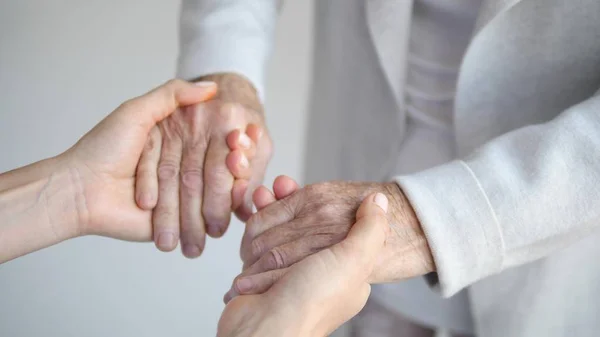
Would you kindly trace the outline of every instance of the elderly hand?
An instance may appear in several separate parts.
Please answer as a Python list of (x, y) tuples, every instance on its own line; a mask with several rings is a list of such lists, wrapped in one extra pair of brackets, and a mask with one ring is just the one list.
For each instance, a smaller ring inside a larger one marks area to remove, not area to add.
[(242, 243), (241, 254), (245, 269), (234, 281), (231, 289), (225, 297), (226, 302), (238, 294), (252, 294), (264, 292), (275, 282), (285, 274), (286, 268), (314, 253), (338, 243), (345, 238), (355, 220), (354, 213), (363, 198), (370, 193), (379, 192), (384, 194), (390, 199), (390, 208), (388, 215), (392, 232), (385, 249), (380, 254), (371, 279), (376, 283), (391, 282), (428, 273), (435, 269), (431, 253), (419, 223), (408, 201), (398, 186), (394, 183), (327, 182), (307, 186), (297, 191), (290, 196), (269, 205), (252, 216), (248, 222)]
[(368, 195), (356, 213), (356, 223), (352, 225), (344, 240), (305, 259), (289, 268), (286, 275), (265, 293), (261, 295), (240, 296), (228, 303), (219, 321), (218, 337), (260, 336), (324, 336), (329, 334), (360, 311), (366, 302), (370, 292), (370, 276), (377, 258), (384, 247), (390, 231), (385, 214), (388, 206), (388, 201), (382, 193)]
[(178, 80), (173, 80), (142, 96), (126, 102), (108, 116), (69, 150), (59, 157), (60, 161), (72, 177), (71, 180), (79, 192), (75, 199), (81, 208), (78, 233), (84, 235), (88, 234), (101, 235), (130, 241), (148, 241), (152, 238), (151, 212), (139, 208), (134, 198), (137, 165), (152, 128), (159, 122), (181, 107), (197, 104), (214, 96), (217, 89), (215, 83), (205, 82), (194, 84)]
[[(153, 210), (154, 242), (161, 251), (173, 251), (181, 238), (183, 255), (190, 258), (198, 257), (204, 249), (206, 233), (213, 237), (221, 237), (228, 226), (232, 209), (245, 221), (252, 211), (251, 194), (253, 189), (261, 184), (267, 164), (271, 156), (271, 141), (266, 131), (262, 107), (251, 84), (242, 77), (232, 74), (220, 74), (201, 78), (216, 82), (219, 87), (219, 94), (213, 100), (180, 110), (160, 123), (152, 132), (139, 164), (136, 182), (136, 201), (142, 209)], [(232, 174), (227, 167), (228, 155), (231, 161), (240, 162), (243, 167)], [(236, 131), (237, 139), (227, 138)], [(230, 148), (235, 149), (234, 153), (230, 155)], [(250, 147), (253, 141), (256, 146)]]

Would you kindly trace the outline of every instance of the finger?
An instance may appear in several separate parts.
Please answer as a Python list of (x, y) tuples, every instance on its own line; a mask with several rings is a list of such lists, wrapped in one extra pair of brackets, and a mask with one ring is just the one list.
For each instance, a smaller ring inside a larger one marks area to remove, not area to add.
[[(318, 235), (309, 231), (287, 230), (277, 227), (267, 231), (254, 239), (251, 243), (251, 252), (243, 261), (245, 266), (249, 266), (247, 273), (254, 274), (270, 270), (285, 268), (297, 262), (310, 255), (344, 240), (348, 228), (344, 225), (344, 230), (338, 230), (334, 229), (328, 230), (328, 235)], [(301, 221), (297, 219), (283, 226), (294, 228), (301, 227), (297, 224)], [(302, 239), (311, 236), (310, 240)], [(314, 229), (319, 232), (319, 227)]]
[(276, 201), (276, 199), (275, 195), (264, 186), (261, 186), (255, 190), (253, 194), (253, 202), (259, 212), (261, 210), (272, 203)]
[(259, 144), (264, 133), (264, 130), (259, 126), (255, 124), (251, 123), (247, 125), (246, 132), (246, 133), (250, 139), (255, 143), (253, 144)]
[(231, 193), (233, 186), (234, 178), (225, 165), (225, 158), (227, 155), (227, 151), (224, 140), (220, 141), (213, 136), (206, 155), (205, 163), (202, 213), (206, 224), (208, 234), (213, 237), (221, 237), (225, 232), (229, 223), (232, 204)]
[(244, 179), (235, 179), (234, 182), (232, 189), (232, 209), (233, 211), (237, 211), (240, 206), (242, 205), (245, 192), (247, 187), (248, 181)]
[(249, 160), (253, 159), (256, 153), (256, 145), (247, 134), (240, 129), (236, 129), (229, 133), (227, 137), (227, 142), (228, 146), (232, 151), (237, 150), (241, 150), (246, 156)]
[(251, 164), (251, 175), (248, 180), (248, 184), (246, 192), (244, 196), (244, 201), (242, 206), (247, 208), (248, 210), (252, 210), (253, 200), (253, 195), (254, 191), (261, 186), (264, 179), (264, 174), (266, 170), (267, 161), (263, 161), (259, 158), (255, 158), (255, 159)]
[(243, 222), (247, 222), (254, 212), (253, 206), (247, 207), (245, 198), (248, 188), (249, 181), (245, 179), (235, 179), (232, 191), (232, 203), (235, 215), (239, 220)]
[(384, 194), (380, 193), (375, 193), (366, 197), (361, 204), (357, 210), (356, 219), (359, 220), (364, 217), (373, 216), (383, 216), (387, 213), (388, 205), (388, 199)]
[(226, 135), (238, 126), (232, 124), (241, 122), (238, 116), (242, 114), (243, 108), (234, 104), (224, 104), (217, 113), (222, 120), (220, 124), (221, 129), (214, 131), (215, 133), (211, 136), (204, 164), (204, 186), (202, 212), (207, 228), (207, 233), (213, 237), (219, 237), (223, 235), (229, 225), (232, 205), (232, 190), (234, 182), (234, 177), (230, 172), (226, 164), (226, 159), (230, 151), (226, 142)]
[(148, 133), (154, 125), (167, 117), (179, 107), (195, 104), (208, 100), (215, 95), (217, 91), (217, 85), (213, 82), (202, 82), (192, 83), (177, 79), (169, 81), (146, 94), (125, 102), (117, 111), (120, 118), (125, 118), (131, 123), (124, 123), (127, 125), (141, 125)]
[(373, 262), (384, 245), (390, 230), (386, 215), (388, 204), (388, 199), (381, 193), (376, 193), (370, 195), (364, 199), (357, 212), (357, 221), (350, 230), (345, 240), (333, 246), (331, 250), (339, 257), (340, 261), (344, 261), (352, 262), (345, 265), (362, 266), (372, 266)]
[[(279, 200), (268, 205), (259, 211), (253, 214), (248, 220), (246, 224), (246, 231), (244, 235), (244, 239), (248, 244), (259, 235), (272, 228), (291, 221), (295, 218), (297, 200), (296, 193), (287, 198)], [(242, 247), (244, 252), (244, 247)]]
[(241, 149), (236, 149), (227, 154), (226, 161), (227, 167), (233, 176), (238, 179), (248, 179), (251, 177), (252, 171), (248, 157), (245, 155)]
[(277, 226), (294, 220), (296, 211), (296, 205), (298, 202), (296, 195), (295, 193), (289, 197), (272, 203), (252, 215), (246, 223), (246, 228), (240, 249), (240, 255), (245, 267), (257, 260), (264, 252), (260, 250), (260, 255), (257, 255), (260, 247), (254, 246), (254, 241), (259, 235), (272, 228)]
[(273, 187), (273, 191), (277, 199), (278, 200), (283, 199), (289, 196), (298, 190), (299, 188), (298, 184), (291, 178), (287, 176), (283, 175), (278, 177), (274, 180)]
[(151, 130), (137, 167), (136, 178), (136, 202), (141, 209), (150, 210), (155, 207), (158, 199), (158, 178), (157, 169), (161, 151), (161, 143), (162, 141), (159, 129), (155, 126)]
[(244, 223), (252, 216), (253, 210), (247, 210), (247, 208), (242, 206), (244, 202), (244, 198), (248, 185), (248, 181), (243, 179), (237, 179), (234, 181), (234, 185), (232, 189), (232, 208), (237, 218)]
[(261, 186), (256, 189), (253, 194), (253, 202), (257, 209), (259, 211), (277, 200), (285, 198), (290, 195), (298, 189), (298, 185), (290, 178), (286, 176), (280, 176), (275, 179), (273, 186), (273, 190), (275, 191), (275, 195), (264, 186)]
[(256, 156), (251, 160), (250, 164), (252, 175), (249, 180), (248, 187), (244, 199), (243, 207), (245, 207), (245, 211), (251, 213), (252, 209), (252, 197), (254, 190), (262, 184), (267, 165), (271, 158), (272, 154), (272, 146), (269, 137), (265, 137), (265, 132), (261, 127), (255, 124), (248, 124), (246, 130), (246, 134), (251, 138), (257, 149), (256, 152)]
[(201, 213), (202, 204), (204, 155), (206, 148), (206, 144), (193, 139), (188, 142), (184, 142), (181, 169), (180, 196), (180, 206), (181, 232), (180, 236), (183, 255), (189, 258), (195, 258), (200, 256), (205, 246), (205, 237), (206, 233), (204, 220)]
[(236, 277), (231, 289), (224, 295), (224, 302), (227, 303), (238, 295), (244, 295), (261, 294), (269, 290), (271, 286), (281, 279), (287, 272), (289, 268), (284, 269), (274, 270), (259, 274), (247, 276)]
[(154, 240), (158, 249), (164, 251), (172, 251), (177, 245), (179, 234), (179, 172), (181, 163), (182, 143), (180, 138), (169, 133), (168, 128), (162, 127), (163, 137), (162, 152), (158, 167), (159, 196), (157, 204), (153, 214)]

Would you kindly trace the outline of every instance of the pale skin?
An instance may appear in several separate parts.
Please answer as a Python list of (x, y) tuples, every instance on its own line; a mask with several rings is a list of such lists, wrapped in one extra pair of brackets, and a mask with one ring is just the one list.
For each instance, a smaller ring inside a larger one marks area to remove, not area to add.
[[(197, 79), (217, 83), (220, 92), (210, 100), (193, 105), (176, 112), (153, 128), (141, 158), (137, 172), (135, 198), (140, 208), (152, 211), (153, 239), (158, 249), (168, 252), (174, 250), (180, 241), (183, 254), (190, 259), (200, 256), (205, 246), (205, 236), (219, 237), (224, 234), (229, 224), (232, 210), (244, 222), (252, 213), (251, 192), (261, 184), (265, 170), (272, 153), (272, 144), (265, 125), (262, 105), (253, 86), (240, 75), (223, 73), (206, 76)], [(236, 179), (227, 168), (226, 163), (232, 159), (251, 172), (246, 179)], [(234, 137), (240, 148), (232, 152), (227, 143)], [(249, 149), (250, 143), (257, 144)]]
[[(285, 268), (316, 252), (339, 242), (347, 235), (360, 201), (369, 193), (380, 192), (390, 199), (390, 211), (388, 215), (394, 234), (380, 257), (375, 273), (377, 282), (393, 282), (434, 271), (435, 267), (425, 236), (410, 204), (402, 191), (393, 183), (365, 182), (328, 182), (304, 187), (289, 197), (279, 201), (250, 217), (252, 207), (251, 196), (260, 184), (272, 153), (272, 144), (267, 132), (261, 105), (254, 88), (243, 76), (231, 73), (203, 76), (220, 84), (219, 97), (186, 109), (197, 113), (190, 118), (190, 114), (176, 113), (153, 130), (140, 162), (136, 184), (136, 201), (142, 209), (153, 211), (153, 239), (160, 250), (171, 252), (181, 240), (184, 255), (191, 258), (199, 256), (204, 249), (206, 232), (215, 238), (223, 234), (230, 220), (230, 212), (234, 211), (241, 220), (248, 220), (241, 249), (244, 271), (234, 280), (231, 289), (225, 297), (226, 301), (239, 293), (252, 294), (263, 292), (285, 274)], [(246, 278), (246, 288), (240, 289), (238, 281)]]
[[(154, 126), (179, 109), (208, 99), (216, 94), (216, 85), (211, 82), (193, 84), (177, 80), (171, 81), (147, 94), (124, 103), (89, 132), (70, 149), (60, 155), (0, 175), (0, 264), (32, 252), (78, 236), (95, 234), (123, 240), (146, 241), (152, 238), (152, 217), (150, 211), (138, 208), (134, 199), (137, 165), (147, 139)], [(279, 282), (263, 295), (241, 296), (227, 306), (220, 319), (218, 335), (226, 337), (243, 336), (317, 336), (325, 336), (357, 313), (364, 306), (370, 292), (371, 271), (390, 231), (385, 214), (388, 207), (388, 200), (382, 193), (367, 196), (357, 212), (356, 221), (345, 240), (312, 256), (293, 266)], [(264, 188), (259, 189), (254, 197), (257, 207), (261, 209), (274, 202), (276, 197), (282, 200), (294, 193), (298, 187), (291, 179), (281, 178), (275, 187), (274, 195)]]
[[(273, 286), (263, 294), (238, 296), (227, 304), (219, 322), (218, 337), (238, 336), (327, 336), (341, 325), (359, 312), (364, 306), (370, 293), (370, 284), (376, 262), (381, 250), (385, 249), (390, 233), (386, 215), (388, 204), (387, 198), (381, 193), (375, 193), (367, 196), (360, 206), (355, 216), (356, 220), (344, 240), (318, 252), (288, 268), (286, 274)], [(286, 197), (286, 193), (292, 192), (290, 181), (279, 181), (279, 197)], [(274, 200), (275, 196), (266, 194), (254, 197), (265, 204), (256, 204), (259, 209)]]
[[(366, 195), (377, 192), (385, 194), (390, 199), (389, 206), (388, 219), (392, 228), (392, 232), (385, 249), (380, 252), (373, 276), (374, 283), (394, 282), (435, 271), (433, 259), (423, 231), (412, 207), (401, 189), (394, 183), (333, 181), (309, 185), (296, 191), (292, 194), (260, 210), (249, 218), (241, 247), (241, 255), (244, 265), (242, 273), (235, 279), (230, 290), (225, 296), (225, 303), (239, 294), (257, 294), (267, 290), (278, 280), (285, 275), (288, 267), (312, 254), (335, 244), (344, 239), (355, 220), (354, 213)], [(245, 166), (239, 157), (231, 157), (227, 162), (227, 167), (237, 180), (247, 179), (253, 174), (252, 169)], [(267, 191), (258, 188), (253, 194), (266, 195)], [(233, 151), (240, 148), (240, 144), (229, 144)], [(274, 188), (280, 183), (276, 180)], [(277, 178), (286, 180), (290, 178)]]
[(208, 100), (216, 94), (217, 86), (212, 82), (193, 84), (178, 80), (173, 80), (144, 95), (124, 103), (89, 132), (70, 149), (59, 155), (0, 175), (0, 263), (78, 236), (99, 235), (129, 241), (151, 241), (153, 232), (151, 211), (140, 209), (134, 200), (137, 166), (151, 129), (158, 123), (182, 107), (193, 105)]

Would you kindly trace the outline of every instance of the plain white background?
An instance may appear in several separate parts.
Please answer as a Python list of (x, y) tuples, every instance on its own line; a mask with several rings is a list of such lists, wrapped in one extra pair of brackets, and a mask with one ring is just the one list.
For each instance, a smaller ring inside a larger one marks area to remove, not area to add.
[[(100, 0), (88, 1), (66, 0), (45, 1), (23, 0), (18, 1), (0, 0), (0, 173), (62, 152), (123, 101), (146, 91), (173, 76), (177, 53), (177, 22), (179, 2), (159, 0)], [(0, 266), (0, 337), (63, 336), (214, 336), (219, 315), (223, 307), (222, 296), (240, 267), (238, 251), (243, 225), (235, 220), (224, 239), (208, 241), (206, 251), (199, 260), (186, 260), (178, 251), (168, 254), (158, 252), (152, 244), (134, 244), (96, 237), (80, 238), (27, 256)], [(276, 48), (269, 72), (267, 87), (267, 116), (276, 151), (267, 176), (268, 183), (278, 174), (288, 174), (298, 179), (301, 173), (306, 97), (310, 74), (310, 48), (312, 1), (288, 0), (278, 26)]]

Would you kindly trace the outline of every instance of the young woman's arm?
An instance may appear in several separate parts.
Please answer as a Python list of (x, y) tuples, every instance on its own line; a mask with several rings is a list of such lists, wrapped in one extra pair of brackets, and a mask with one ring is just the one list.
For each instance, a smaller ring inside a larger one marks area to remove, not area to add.
[(136, 206), (134, 196), (134, 181), (138, 162), (149, 134), (157, 122), (167, 117), (180, 106), (195, 104), (208, 99), (217, 92), (214, 83), (192, 84), (184, 81), (174, 80), (142, 96), (124, 103), (87, 134), (73, 147), (59, 156), (41, 161), (0, 175), (0, 264), (23, 255), (80, 235), (102, 235), (126, 240), (145, 241), (151, 240), (152, 225), (150, 212), (141, 210)]

